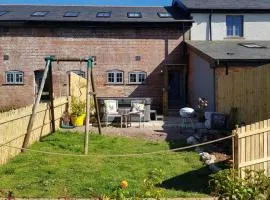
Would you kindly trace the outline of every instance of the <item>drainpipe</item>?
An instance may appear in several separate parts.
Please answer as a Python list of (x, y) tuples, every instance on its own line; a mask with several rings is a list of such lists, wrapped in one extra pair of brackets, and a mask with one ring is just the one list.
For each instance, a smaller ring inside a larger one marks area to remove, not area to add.
[(183, 41), (183, 45), (184, 43), (183, 50), (183, 55), (185, 58), (186, 54), (186, 50), (185, 39), (184, 27), (184, 24), (182, 21), (182, 27)]
[(186, 54), (187, 48), (185, 42), (185, 35), (184, 31), (185, 31), (184, 23), (182, 23), (182, 27), (183, 39), (183, 56), (185, 60), (186, 65), (184, 70), (185, 84), (185, 104), (187, 104), (188, 100), (188, 74), (189, 60), (187, 56), (187, 52)]
[(216, 112), (216, 68), (219, 64), (219, 59), (218, 61), (214, 63), (213, 72), (213, 82), (214, 96), (214, 100), (213, 105), (214, 103), (214, 112)]
[(211, 9), (209, 16), (209, 40), (212, 41), (212, 12), (213, 12)]

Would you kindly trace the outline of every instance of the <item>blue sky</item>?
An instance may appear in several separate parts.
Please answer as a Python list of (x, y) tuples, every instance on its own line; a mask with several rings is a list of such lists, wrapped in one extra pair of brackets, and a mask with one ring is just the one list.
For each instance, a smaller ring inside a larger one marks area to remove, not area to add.
[(127, 6), (125, 5), (134, 6), (156, 6), (171, 5), (172, 0), (0, 0), (1, 5), (2, 4), (58, 4), (77, 5), (120, 5)]

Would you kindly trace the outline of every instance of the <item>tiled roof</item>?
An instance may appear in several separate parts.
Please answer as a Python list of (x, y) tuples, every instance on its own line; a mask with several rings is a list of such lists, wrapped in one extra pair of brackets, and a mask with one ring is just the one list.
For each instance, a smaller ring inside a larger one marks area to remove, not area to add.
[[(270, 63), (270, 41), (247, 41), (239, 40), (237, 41), (187, 41), (188, 47), (206, 56), (211, 59), (215, 60), (224, 61), (269, 61)], [(262, 48), (249, 48), (242, 45), (251, 44), (250, 46), (258, 45), (264, 47)]]
[[(0, 11), (9, 11), (5, 14), (0, 15), (0, 21), (51, 21), (64, 22), (68, 21), (73, 22), (134, 22), (166, 22), (170, 23), (171, 22), (192, 21), (190, 17), (185, 12), (170, 6), (164, 7), (122, 7), (100, 6), (61, 6), (39, 5), (0, 5)], [(141, 17), (137, 17), (131, 18), (127, 17), (128, 12), (141, 12)], [(79, 12), (78, 17), (64, 17), (65, 12)], [(108, 17), (97, 17), (97, 12), (110, 12), (112, 16)], [(31, 16), (31, 14), (38, 11), (47, 11), (48, 13), (43, 16)], [(170, 13), (173, 17), (167, 17), (161, 18), (158, 14), (159, 12), (164, 13)]]
[(218, 9), (225, 10), (223, 9), (238, 10), (265, 10), (270, 9), (270, 0), (177, 0), (175, 1), (180, 1), (190, 10), (214, 9)]

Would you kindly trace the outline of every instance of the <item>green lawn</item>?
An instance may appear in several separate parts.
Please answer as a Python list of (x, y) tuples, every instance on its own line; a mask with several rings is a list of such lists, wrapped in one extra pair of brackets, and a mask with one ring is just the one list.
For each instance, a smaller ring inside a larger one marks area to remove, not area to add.
[[(130, 195), (140, 197), (143, 181), (147, 176), (148, 172), (156, 168), (161, 169), (165, 172), (164, 181), (160, 187), (165, 189), (165, 193), (167, 197), (202, 197), (208, 194), (208, 176), (210, 172), (202, 164), (199, 160), (199, 156), (194, 151), (174, 152), (161, 155), (148, 155), (141, 157), (120, 157), (116, 158), (108, 157), (98, 157), (95, 155), (136, 153), (147, 152), (169, 149), (170, 146), (177, 147), (184, 145), (183, 141), (175, 142), (173, 145), (166, 142), (152, 142), (142, 139), (134, 139), (128, 138), (103, 136), (91, 134), (89, 138), (89, 157), (72, 157), (53, 155), (48, 155), (32, 152), (28, 152), (17, 156), (8, 163), (0, 168), (0, 189), (10, 189), (13, 193), (15, 197), (41, 197), (52, 198), (63, 197), (66, 191), (70, 197), (97, 197), (103, 195), (110, 196), (121, 180), (127, 180), (129, 184), (127, 189)], [(50, 136), (44, 138), (42, 142), (38, 142), (31, 146), (31, 149), (56, 152), (80, 154), (83, 152), (83, 134), (73, 133), (66, 132), (66, 133), (57, 132)]]

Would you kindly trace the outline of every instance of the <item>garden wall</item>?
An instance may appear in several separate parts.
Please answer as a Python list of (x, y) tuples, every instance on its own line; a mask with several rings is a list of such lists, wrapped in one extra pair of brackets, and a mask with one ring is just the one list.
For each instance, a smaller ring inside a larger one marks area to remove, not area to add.
[[(4, 164), (10, 159), (20, 153), (20, 150), (4, 146), (2, 145), (7, 145), (17, 147), (22, 147), (24, 137), (27, 131), (27, 128), (31, 113), (32, 113), (32, 106), (30, 106), (14, 110), (8, 112), (0, 113), (0, 165)], [(51, 118), (50, 107), (49, 103), (42, 103), (38, 106), (36, 118), (34, 122), (31, 136), (30, 140), (30, 144), (31, 144), (39, 140), (43, 136), (50, 134), (52, 130), (51, 122)], [(67, 108), (68, 102), (66, 97), (62, 97), (54, 100), (55, 116), (55, 122), (56, 130), (60, 125), (60, 119), (63, 113)]]

